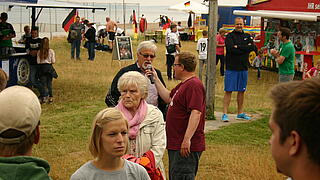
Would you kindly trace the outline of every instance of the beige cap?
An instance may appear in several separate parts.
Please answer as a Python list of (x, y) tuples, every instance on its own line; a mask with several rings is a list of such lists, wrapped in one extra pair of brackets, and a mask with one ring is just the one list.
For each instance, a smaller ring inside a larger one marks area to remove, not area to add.
[[(14, 144), (22, 142), (26, 138), (30, 136), (35, 129), (39, 123), (41, 112), (41, 106), (37, 97), (31, 90), (25, 87), (19, 86), (13, 86), (3, 90), (0, 94), (0, 143), (7, 144)], [(9, 133), (3, 133), (8, 131), (6, 130), (14, 130)]]

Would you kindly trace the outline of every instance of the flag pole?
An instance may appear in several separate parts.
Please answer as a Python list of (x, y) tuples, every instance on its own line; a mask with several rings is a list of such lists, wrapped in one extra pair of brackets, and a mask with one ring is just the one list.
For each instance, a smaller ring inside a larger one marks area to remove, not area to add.
[(123, 17), (124, 31), (125, 35), (126, 33), (126, 27), (125, 18), (126, 14), (125, 9), (125, 0), (123, 0)]

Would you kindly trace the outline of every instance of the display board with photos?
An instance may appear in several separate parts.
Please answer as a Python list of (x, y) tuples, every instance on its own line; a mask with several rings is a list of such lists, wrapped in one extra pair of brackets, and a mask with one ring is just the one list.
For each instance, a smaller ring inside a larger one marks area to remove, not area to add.
[(132, 44), (131, 37), (127, 36), (117, 36), (115, 39), (115, 48), (113, 52), (114, 54), (113, 59), (116, 60), (132, 60), (134, 59), (133, 55)]

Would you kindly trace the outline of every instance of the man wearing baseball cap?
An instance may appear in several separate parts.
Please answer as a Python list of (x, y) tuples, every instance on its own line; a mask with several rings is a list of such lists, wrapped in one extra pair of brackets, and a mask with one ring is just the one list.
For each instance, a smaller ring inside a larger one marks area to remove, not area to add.
[(44, 180), (51, 179), (48, 175), (50, 168), (48, 162), (40, 158), (32, 157), (32, 146), (39, 143), (40, 135), (39, 127), (40, 121), (41, 107), (37, 97), (30, 89), (20, 86), (14, 86), (5, 89), (0, 92), (0, 166), (0, 179), (8, 180), (15, 179), (27, 179)]

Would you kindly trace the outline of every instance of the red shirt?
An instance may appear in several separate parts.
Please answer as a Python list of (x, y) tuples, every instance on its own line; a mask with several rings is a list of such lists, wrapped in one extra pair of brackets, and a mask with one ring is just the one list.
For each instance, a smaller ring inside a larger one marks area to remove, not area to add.
[(193, 77), (179, 84), (171, 91), (170, 96), (172, 100), (169, 105), (166, 118), (167, 149), (174, 150), (180, 150), (181, 146), (188, 124), (190, 115), (192, 110), (197, 110), (201, 112), (200, 121), (196, 130), (194, 134), (191, 139), (191, 145), (190, 150), (195, 152), (204, 151), (205, 149), (205, 142), (204, 131), (205, 119), (204, 121), (206, 104), (205, 103), (205, 90), (203, 84), (197, 77)]
[[(220, 44), (225, 44), (225, 40), (226, 38), (225, 36), (221, 36), (219, 33), (216, 37), (217, 45), (219, 44), (222, 45)], [(224, 46), (217, 46), (216, 51), (216, 55), (224, 55)]]

